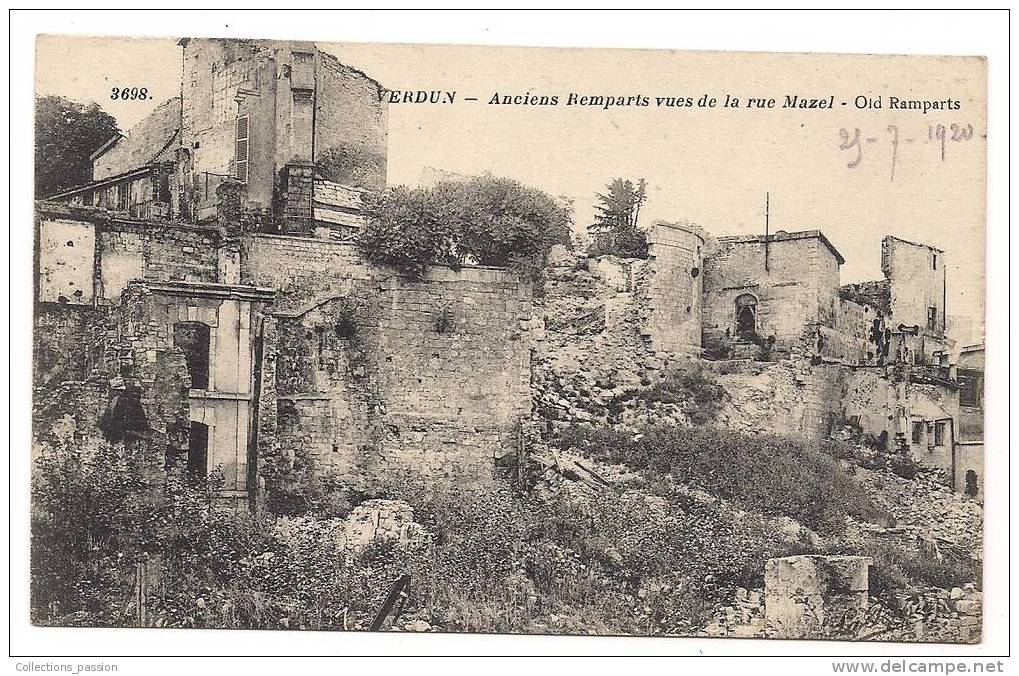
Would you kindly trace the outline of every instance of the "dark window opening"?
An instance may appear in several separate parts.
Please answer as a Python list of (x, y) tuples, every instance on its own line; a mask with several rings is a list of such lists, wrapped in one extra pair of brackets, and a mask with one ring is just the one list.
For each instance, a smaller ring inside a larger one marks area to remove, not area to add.
[(141, 401), (141, 392), (136, 388), (129, 389), (114, 392), (99, 421), (99, 426), (106, 438), (112, 441), (120, 441), (132, 435), (143, 436), (148, 429), (147, 421)]
[(912, 424), (912, 436), (911, 438), (912, 444), (917, 445), (921, 444), (923, 440), (923, 431), (924, 425), (922, 422), (914, 421)]
[(932, 257), (932, 268), (933, 270), (937, 270), (937, 254), (933, 254)]
[[(887, 430), (882, 430), (878, 437), (877, 444), (878, 450), (883, 452), (888, 450), (888, 442), (889, 436)], [(857, 426), (859, 426), (859, 422), (857, 421)], [(858, 420), (858, 416), (856, 416), (857, 420)]]
[(735, 304), (736, 308), (736, 332), (738, 337), (748, 337), (756, 334), (756, 316), (757, 300), (752, 294), (742, 294), (736, 298)]
[(937, 422), (934, 427), (934, 446), (945, 446), (945, 435), (947, 427), (947, 423), (943, 422)]
[(184, 352), (185, 358), (190, 376), (191, 376), (191, 389), (207, 389), (209, 384), (210, 327), (202, 322), (189, 321), (174, 323), (173, 332), (173, 344)]
[(927, 328), (932, 331), (936, 329), (937, 319), (937, 307), (928, 307)]
[(169, 173), (165, 172), (159, 176), (158, 187), (158, 192), (155, 201), (163, 203), (170, 203), (170, 178)]
[(982, 406), (983, 386), (983, 377), (981, 372), (977, 370), (967, 369), (959, 369), (958, 374), (958, 379), (960, 387), (959, 394), (959, 402), (961, 406), (978, 408)]
[(190, 426), (188, 448), (187, 467), (189, 478), (205, 481), (208, 474), (208, 460), (209, 428), (207, 424), (191, 421)]
[(965, 477), (965, 495), (972, 497), (977, 496), (979, 491), (978, 482), (978, 476), (974, 470), (967, 470)]

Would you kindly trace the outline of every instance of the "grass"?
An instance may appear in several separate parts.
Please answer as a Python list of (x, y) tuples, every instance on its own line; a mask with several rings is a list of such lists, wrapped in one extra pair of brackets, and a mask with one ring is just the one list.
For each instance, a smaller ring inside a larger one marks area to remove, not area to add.
[(646, 475), (652, 480), (668, 475), (679, 482), (707, 490), (760, 514), (789, 516), (821, 534), (841, 534), (846, 528), (846, 515), (868, 521), (880, 517), (880, 512), (867, 496), (862, 486), (840, 467), (836, 459), (821, 451), (818, 446), (802, 440), (770, 435), (753, 435), (727, 430), (660, 425), (647, 427), (636, 435), (605, 428), (571, 428), (560, 439), (561, 448), (574, 448), (596, 460), (625, 465)]

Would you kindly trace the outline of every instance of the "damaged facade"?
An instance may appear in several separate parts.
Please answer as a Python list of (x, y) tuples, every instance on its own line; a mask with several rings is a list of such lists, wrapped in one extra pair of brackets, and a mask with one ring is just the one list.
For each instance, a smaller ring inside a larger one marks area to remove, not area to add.
[(308, 479), (335, 475), (362, 486), (401, 469), (470, 473), (478, 482), (492, 476), (496, 458), (517, 451), (521, 418), (529, 414), (530, 286), (508, 271), (485, 267), (432, 268), (416, 279), (365, 264), (348, 236), (361, 225), (360, 191), (385, 186), (386, 110), (378, 83), (306, 43), (223, 40), (182, 40), (184, 71), (181, 97), (163, 104), (126, 136), (114, 139), (93, 158), (95, 182), (36, 206), (36, 440), (45, 444), (57, 422), (80, 443), (135, 445), (147, 458), (154, 478), (174, 470), (219, 480), (222, 495), (235, 501), (287, 500), (288, 489)]
[[(983, 415), (972, 405), (960, 408), (959, 352), (945, 330), (945, 253), (939, 249), (887, 236), (881, 245), (882, 280), (846, 285), (840, 283), (841, 254), (819, 230), (714, 238), (692, 225), (657, 222), (648, 231), (649, 255), (646, 260), (601, 255), (584, 262), (573, 255), (551, 263), (552, 292), (546, 296), (546, 334), (535, 351), (535, 408), (539, 416), (557, 426), (578, 422), (639, 423), (644, 420), (699, 424), (677, 404), (647, 406), (647, 394), (675, 372), (695, 363), (726, 390), (712, 423), (747, 432), (793, 433), (820, 440), (849, 428), (887, 451), (907, 453), (919, 463), (948, 470), (961, 493), (968, 475), (971, 495), (978, 495), (983, 455), (976, 420)], [(970, 377), (968, 390), (983, 387)]]
[[(402, 469), (473, 473), (480, 481), (492, 473), (495, 458), (516, 451), (520, 419), (530, 413), (529, 350), (530, 287), (510, 272), (493, 268), (431, 269), (419, 280), (363, 264), (352, 243), (321, 237), (229, 232), (225, 227), (123, 219), (98, 211), (41, 202), (37, 226), (42, 248), (36, 310), (36, 370), (38, 427), (42, 432), (52, 417), (42, 411), (51, 394), (75, 384), (76, 409), (89, 410), (148, 441), (169, 467), (175, 463), (196, 475), (221, 474), (224, 495), (253, 499), (269, 473), (299, 466), (364, 483)], [(95, 420), (81, 419), (76, 434), (119, 440)]]
[(764, 424), (764, 429), (796, 430), (810, 437), (825, 437), (847, 422), (886, 448), (907, 451), (917, 462), (950, 470), (958, 486), (960, 475), (982, 465), (982, 451), (960, 449), (960, 387), (953, 341), (946, 334), (946, 253), (933, 247), (886, 235), (881, 244), (882, 280), (841, 286), (838, 269), (846, 261), (822, 233), (814, 230), (759, 236), (724, 237), (713, 241), (704, 261), (702, 357), (714, 360), (746, 359), (786, 364), (785, 372), (772, 379), (774, 403), (793, 403), (784, 416), (772, 406), (761, 407), (765, 415), (781, 421), (777, 426)]
[(93, 154), (93, 180), (88, 184), (60, 192), (49, 199), (96, 207), (137, 218), (162, 218), (189, 223), (204, 223), (217, 220), (222, 185), (237, 185), (238, 217), (251, 227), (271, 232), (308, 233), (320, 226), (343, 236), (361, 223), (358, 211), (361, 190), (385, 187), (386, 175), (387, 109), (379, 83), (308, 43), (270, 40), (181, 39), (183, 80), (180, 95), (163, 103), (125, 135), (116, 136)]

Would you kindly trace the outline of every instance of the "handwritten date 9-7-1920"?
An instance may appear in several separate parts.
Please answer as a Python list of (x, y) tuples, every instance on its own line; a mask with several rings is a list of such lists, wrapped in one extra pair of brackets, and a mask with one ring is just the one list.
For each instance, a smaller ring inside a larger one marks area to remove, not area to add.
[(947, 149), (951, 144), (971, 141), (974, 137), (974, 127), (970, 124), (952, 123), (947, 125), (941, 124), (927, 124), (927, 132), (918, 136), (907, 136), (902, 133), (897, 125), (888, 125), (882, 133), (875, 135), (863, 134), (859, 128), (839, 128), (839, 149), (849, 153), (846, 166), (851, 169), (859, 168), (864, 158), (864, 147), (880, 144), (886, 145), (890, 164), (890, 180), (894, 181), (896, 168), (900, 157), (902, 144), (909, 145), (918, 143), (930, 145), (939, 153), (941, 162), (946, 161)]

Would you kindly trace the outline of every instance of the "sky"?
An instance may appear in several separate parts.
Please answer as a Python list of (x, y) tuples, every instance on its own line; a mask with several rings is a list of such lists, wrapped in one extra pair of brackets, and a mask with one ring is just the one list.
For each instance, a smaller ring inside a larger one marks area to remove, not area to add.
[[(842, 283), (880, 279), (880, 240), (887, 233), (946, 250), (949, 316), (966, 316), (979, 334), (984, 310), (984, 245), (986, 154), (985, 61), (977, 58), (791, 54), (471, 47), (467, 46), (319, 43), (319, 47), (395, 90), (456, 91), (454, 105), (389, 104), (388, 182), (415, 186), (427, 167), (463, 174), (492, 172), (573, 200), (578, 227), (591, 222), (596, 196), (612, 178), (647, 179), (648, 199), (640, 218), (646, 224), (658, 219), (694, 222), (715, 236), (764, 232), (766, 192), (770, 195), (770, 230), (821, 229), (847, 260), (841, 270)], [(58, 94), (84, 102), (95, 100), (127, 129), (179, 90), (182, 52), (175, 39), (135, 39), (40, 36), (37, 46), (37, 93)], [(570, 94), (649, 98), (650, 106), (610, 108), (562, 105)], [(493, 105), (487, 102), (495, 94), (558, 95), (559, 106)], [(959, 109), (928, 111), (890, 109), (891, 98), (959, 101)], [(834, 109), (782, 109), (786, 94), (819, 99), (834, 97)], [(111, 101), (113, 86), (147, 86), (153, 97), (148, 102)], [(705, 94), (717, 101), (715, 108), (655, 106), (657, 96), (700, 99)], [(972, 138), (952, 141), (951, 124), (973, 129)], [(750, 98), (777, 99), (773, 108), (747, 108)], [(721, 108), (726, 93), (741, 100), (740, 108)], [(856, 103), (879, 98), (882, 108), (857, 108)], [(938, 124), (946, 128), (943, 157)]]

